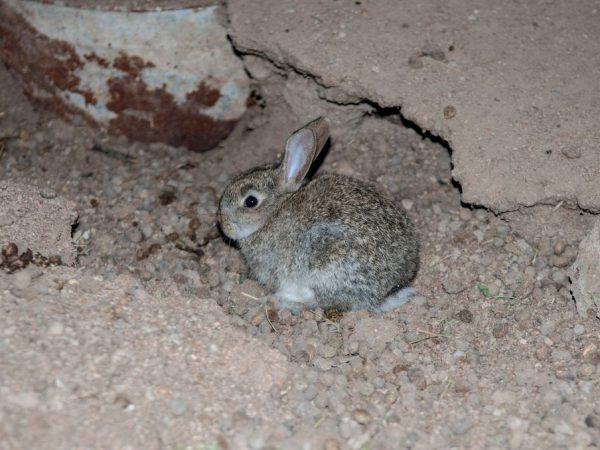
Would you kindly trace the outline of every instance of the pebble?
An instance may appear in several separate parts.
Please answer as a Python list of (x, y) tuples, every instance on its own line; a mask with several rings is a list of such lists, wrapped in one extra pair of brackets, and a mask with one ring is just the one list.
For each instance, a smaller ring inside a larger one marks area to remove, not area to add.
[(341, 420), (339, 424), (339, 428), (340, 434), (342, 438), (347, 440), (352, 436), (360, 432), (361, 426), (355, 421), (346, 417)]
[(415, 385), (419, 390), (423, 390), (426, 388), (427, 384), (424, 371), (422, 369), (414, 367), (408, 368), (407, 374), (409, 381)]
[(562, 255), (568, 245), (567, 242), (563, 239), (556, 241), (553, 247), (554, 254), (558, 256)]
[(466, 433), (472, 428), (473, 424), (473, 420), (469, 417), (465, 417), (451, 421), (449, 425), (450, 429), (453, 433), (457, 435), (461, 435)]
[(564, 361), (566, 362), (571, 360), (572, 356), (570, 352), (566, 350), (554, 349), (551, 353), (552, 358), (554, 362)]
[(185, 413), (187, 409), (187, 405), (185, 401), (180, 398), (175, 398), (170, 401), (169, 406), (171, 411), (173, 415), (178, 416), (180, 416)]
[(576, 324), (573, 329), (575, 336), (580, 336), (584, 334), (586, 330), (584, 325), (580, 324)]
[(363, 409), (355, 409), (352, 413), (352, 417), (357, 423), (362, 424), (367, 424), (371, 422), (373, 418), (372, 417), (372, 416), (367, 410)]
[(332, 358), (336, 355), (336, 349), (332, 346), (328, 344), (324, 344), (319, 347), (319, 355), (322, 357), (327, 359)]
[(328, 438), (324, 443), (324, 450), (340, 450), (343, 448), (342, 447), (339, 441), (333, 438)]
[(370, 439), (370, 435), (367, 433), (361, 433), (361, 434), (354, 436), (347, 441), (348, 448), (351, 450), (357, 450), (364, 449), (365, 444), (367, 444)]
[(495, 391), (492, 395), (492, 399), (493, 403), (497, 405), (508, 404), (514, 404), (515, 400), (515, 396), (513, 392), (507, 391), (497, 390), (499, 391)]
[(427, 306), (427, 298), (421, 295), (415, 295), (415, 296), (411, 298), (410, 303), (418, 307), (423, 307)]
[(140, 230), (136, 227), (129, 231), (128, 236), (129, 240), (134, 243), (139, 243), (143, 240), (143, 236)]
[(316, 406), (321, 409), (327, 407), (329, 400), (327, 394), (324, 392), (320, 392), (316, 397), (314, 400), (315, 406)]
[(376, 377), (372, 380), (373, 386), (377, 389), (383, 389), (385, 386), (385, 382), (384, 378), (380, 377)]
[(60, 322), (53, 322), (48, 328), (48, 334), (56, 336), (61, 335), (64, 331), (64, 325)]
[(14, 274), (12, 280), (14, 286), (19, 289), (26, 289), (31, 283), (32, 278), (31, 276), (31, 272), (27, 270), (23, 270)]
[(473, 315), (471, 311), (467, 309), (461, 309), (463, 310), (459, 311), (457, 315), (458, 319), (464, 323), (472, 323), (473, 319)]
[(572, 341), (574, 337), (574, 332), (572, 329), (568, 328), (567, 327), (561, 334), (561, 340), (566, 343), (568, 343)]
[(507, 336), (509, 331), (509, 325), (506, 323), (499, 323), (494, 326), (494, 327), (492, 331), (493, 336), (497, 339), (499, 339), (503, 338)]
[(44, 187), (40, 189), (40, 196), (45, 199), (53, 199), (57, 197), (57, 193), (52, 189), (47, 187)]
[(584, 421), (587, 426), (591, 428), (594, 428), (600, 430), (600, 415), (596, 414), (589, 414), (585, 419)]
[(414, 205), (414, 202), (408, 199), (402, 199), (401, 202), (403, 208), (408, 211), (412, 209)]
[(471, 210), (466, 208), (461, 208), (459, 211), (459, 215), (460, 219), (466, 222), (467, 222), (471, 220), (473, 216), (473, 214)]
[(592, 365), (587, 363), (583, 363), (579, 368), (579, 369), (578, 373), (581, 378), (587, 379), (591, 379), (591, 377), (595, 374), (596, 370), (595, 366)]
[(14, 218), (12, 217), (8, 214), (0, 214), (0, 227), (5, 226), (12, 225), (10, 224), (14, 223)]
[(359, 393), (363, 395), (368, 397), (369, 396), (375, 391), (374, 386), (370, 383), (366, 381), (361, 381), (357, 383), (357, 389)]
[(547, 336), (553, 333), (556, 327), (556, 325), (555, 321), (551, 320), (547, 320), (542, 323), (542, 324), (540, 328), (540, 331), (543, 335)]
[(568, 280), (568, 279), (567, 275), (565, 271), (561, 269), (556, 269), (552, 274), (552, 280), (557, 284), (561, 286), (566, 284)]

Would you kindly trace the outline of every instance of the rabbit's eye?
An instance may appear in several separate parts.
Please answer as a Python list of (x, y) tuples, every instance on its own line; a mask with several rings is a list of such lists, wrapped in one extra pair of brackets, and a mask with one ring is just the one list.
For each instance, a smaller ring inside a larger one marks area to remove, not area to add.
[(245, 198), (244, 203), (245, 207), (249, 208), (253, 208), (257, 206), (258, 204), (258, 200), (255, 196), (251, 195), (249, 195), (249, 196)]

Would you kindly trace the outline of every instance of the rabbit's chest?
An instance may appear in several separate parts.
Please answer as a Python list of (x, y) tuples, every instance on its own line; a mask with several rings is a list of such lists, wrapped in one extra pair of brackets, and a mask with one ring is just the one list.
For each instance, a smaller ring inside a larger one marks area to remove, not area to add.
[(275, 244), (272, 239), (257, 239), (262, 236), (255, 236), (255, 240), (249, 246), (245, 246), (241, 248), (247, 263), (250, 275), (262, 284), (273, 289), (278, 289), (284, 283), (291, 278), (296, 278), (297, 272), (301, 272), (300, 263), (293, 240), (288, 237), (287, 240), (278, 240)]

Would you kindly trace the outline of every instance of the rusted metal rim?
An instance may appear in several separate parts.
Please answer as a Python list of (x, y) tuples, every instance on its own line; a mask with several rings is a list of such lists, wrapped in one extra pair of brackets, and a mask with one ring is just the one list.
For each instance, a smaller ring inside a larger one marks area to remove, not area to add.
[(130, 12), (144, 12), (202, 8), (210, 6), (225, 5), (225, 0), (31, 0), (29, 1), (45, 4), (91, 10)]

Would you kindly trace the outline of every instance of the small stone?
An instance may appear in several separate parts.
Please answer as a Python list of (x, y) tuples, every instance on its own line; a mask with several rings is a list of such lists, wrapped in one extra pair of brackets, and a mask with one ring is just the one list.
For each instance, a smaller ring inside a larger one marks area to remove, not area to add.
[(458, 319), (464, 323), (472, 323), (473, 319), (473, 315), (471, 311), (467, 309), (461, 309), (463, 310), (459, 311), (457, 315)]
[(468, 289), (469, 285), (468, 286), (469, 280), (463, 277), (455, 276), (451, 276), (442, 282), (442, 286), (445, 292), (451, 295), (457, 294), (463, 292)]
[(31, 283), (31, 274), (28, 270), (23, 270), (13, 275), (12, 281), (14, 286), (19, 289), (26, 289)]
[(327, 359), (332, 358), (336, 355), (336, 350), (333, 346), (326, 344), (324, 344), (319, 347), (319, 355), (322, 357)]
[(427, 304), (427, 298), (421, 295), (414, 295), (416, 296), (412, 297), (410, 301), (412, 305), (414, 305), (420, 307), (425, 307)]
[(585, 423), (588, 427), (593, 428), (600, 430), (600, 415), (594, 414), (589, 414), (585, 419)]
[(424, 56), (422, 52), (419, 52), (409, 57), (408, 63), (409, 67), (410, 67), (414, 69), (419, 69), (423, 67), (423, 63), (422, 58)]
[(359, 349), (359, 342), (357, 341), (352, 341), (348, 343), (348, 353), (350, 354), (354, 354), (358, 353)]
[(503, 338), (507, 336), (509, 331), (509, 327), (507, 323), (497, 323), (499, 324), (495, 325), (492, 331), (493, 336), (497, 339), (499, 339)]
[(561, 286), (566, 285), (568, 279), (567, 275), (565, 271), (561, 269), (556, 269), (552, 274), (552, 279), (556, 284)]
[(428, 56), (437, 61), (444, 61), (446, 60), (446, 56), (444, 51), (440, 48), (436, 48), (430, 50), (426, 52)]
[(590, 364), (584, 363), (579, 368), (578, 372), (580, 377), (586, 379), (590, 379), (594, 375), (596, 371), (595, 366), (594, 366)]
[(561, 153), (568, 159), (577, 159), (581, 157), (582, 153), (580, 147), (575, 144), (567, 144), (561, 148)]
[(372, 381), (373, 384), (376, 389), (383, 389), (385, 386), (385, 382), (384, 378), (380, 377), (374, 377)]
[(340, 434), (342, 438), (347, 439), (354, 435), (361, 430), (360, 425), (353, 420), (349, 418), (344, 418), (339, 424), (339, 428)]
[(459, 211), (459, 215), (460, 219), (466, 222), (467, 222), (471, 220), (473, 216), (473, 214), (471, 210), (466, 208), (461, 208)]
[(451, 119), (455, 117), (456, 115), (456, 109), (453, 105), (449, 105), (444, 108), (443, 113), (445, 119)]
[(158, 198), (161, 205), (166, 206), (172, 203), (177, 199), (176, 192), (175, 192), (171, 190), (166, 190), (161, 193)]
[(497, 390), (499, 391), (495, 391), (492, 395), (492, 399), (493, 403), (497, 405), (506, 404), (514, 404), (515, 400), (515, 394), (509, 391), (503, 391)]
[(540, 345), (539, 347), (535, 349), (535, 357), (536, 357), (538, 361), (547, 361), (550, 356), (550, 349), (551, 348), (546, 345)]
[(452, 421), (449, 425), (450, 429), (454, 434), (459, 435), (465, 434), (467, 432), (472, 428), (473, 422), (471, 418), (467, 417), (465, 418), (459, 419)]
[(47, 334), (56, 336), (61, 335), (64, 331), (64, 325), (60, 322), (53, 322), (48, 328)]
[(340, 450), (342, 449), (341, 445), (338, 440), (337, 440), (333, 438), (328, 438), (324, 443), (324, 450)]
[(362, 381), (358, 383), (357, 384), (357, 389), (359, 393), (367, 397), (371, 395), (374, 391), (374, 386), (370, 383), (366, 381)]
[(12, 258), (18, 255), (18, 248), (16, 244), (14, 243), (6, 243), (2, 248), (1, 252), (3, 257), (6, 258)]
[(351, 450), (359, 450), (364, 449), (364, 446), (368, 443), (371, 438), (371, 436), (367, 433), (361, 433), (361, 434), (351, 437), (347, 442), (348, 448)]
[(143, 236), (140, 230), (136, 227), (137, 228), (133, 228), (128, 234), (128, 237), (130, 241), (134, 243), (138, 243), (142, 241), (143, 237)]
[(52, 199), (56, 198), (57, 194), (56, 193), (53, 189), (46, 187), (44, 187), (40, 189), (40, 196), (45, 199)]
[(553, 333), (556, 327), (556, 325), (555, 321), (551, 320), (547, 320), (542, 323), (542, 324), (540, 328), (540, 332), (545, 336), (547, 336)]
[(553, 361), (558, 362), (563, 361), (567, 362), (571, 360), (572, 356), (570, 352), (566, 350), (554, 349), (551, 353)]
[(180, 398), (175, 398), (171, 400), (169, 405), (172, 413), (176, 416), (179, 416), (185, 413), (187, 409), (187, 405), (185, 401)]
[(564, 239), (561, 239), (556, 242), (553, 247), (554, 254), (558, 256), (562, 255), (566, 248), (568, 244), (567, 243)]
[(408, 369), (407, 374), (409, 381), (414, 384), (420, 390), (424, 390), (427, 385), (424, 372), (421, 368), (412, 367)]
[(576, 324), (573, 329), (575, 336), (580, 336), (584, 334), (586, 330), (584, 325), (580, 324)]
[(414, 205), (414, 203), (412, 200), (406, 199), (402, 199), (401, 202), (403, 208), (408, 211), (412, 209)]
[(0, 217), (0, 227), (5, 226), (12, 225), (10, 224), (14, 223), (14, 218), (7, 214), (1, 214)]
[(357, 422), (360, 424), (367, 424), (371, 422), (372, 420), (372, 416), (367, 410), (363, 409), (355, 409), (352, 413), (352, 418)]
[(574, 337), (574, 332), (572, 329), (566, 328), (561, 334), (561, 340), (566, 343), (568, 343), (572, 341)]

